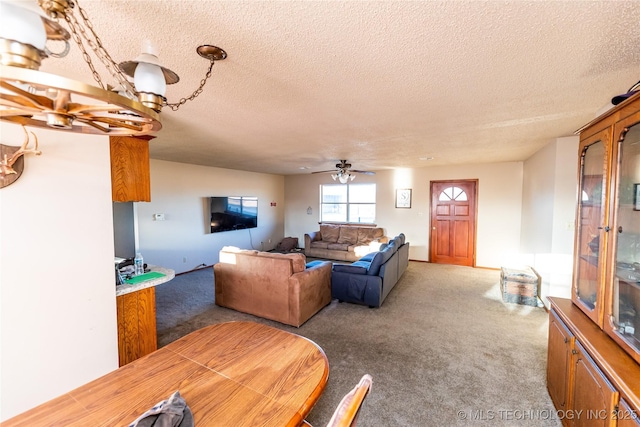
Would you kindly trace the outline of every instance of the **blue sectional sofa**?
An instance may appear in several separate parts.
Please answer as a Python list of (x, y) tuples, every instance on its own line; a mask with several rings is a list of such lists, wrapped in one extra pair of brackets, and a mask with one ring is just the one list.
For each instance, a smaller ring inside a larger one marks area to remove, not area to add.
[(341, 302), (348, 302), (366, 305), (370, 307), (379, 307), (398, 281), (407, 268), (409, 259), (409, 242), (405, 242), (405, 235), (401, 233), (386, 244), (382, 245), (379, 251), (370, 253), (350, 264), (334, 264), (331, 277), (332, 298), (337, 299)]

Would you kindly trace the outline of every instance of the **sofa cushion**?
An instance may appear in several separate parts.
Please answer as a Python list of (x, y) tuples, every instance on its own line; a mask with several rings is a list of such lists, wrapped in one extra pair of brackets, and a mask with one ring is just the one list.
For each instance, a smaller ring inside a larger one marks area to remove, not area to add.
[(358, 233), (359, 227), (342, 226), (340, 228), (339, 237), (336, 243), (342, 243), (350, 245), (355, 245), (358, 240)]
[(320, 224), (320, 231), (323, 241), (334, 243), (338, 241), (340, 230), (340, 226), (333, 225), (327, 224)]
[[(367, 274), (367, 265), (355, 265), (356, 263), (350, 264), (333, 264), (333, 272), (340, 272), (354, 274), (359, 274), (363, 275)], [(368, 264), (367, 262), (363, 264)]]
[(332, 250), (348, 251), (348, 249), (350, 245), (345, 243), (330, 243), (327, 245), (327, 249)]
[(373, 241), (382, 237), (384, 233), (382, 228), (366, 227), (358, 227), (358, 231), (357, 244), (368, 244)]
[(394, 245), (387, 245), (386, 248), (376, 253), (375, 254), (370, 264), (370, 267), (367, 273), (369, 275), (378, 275), (380, 271), (381, 266), (385, 263), (392, 257), (396, 250)]
[(304, 271), (306, 267), (306, 258), (304, 254), (297, 253), (285, 254), (266, 252), (258, 252), (257, 256), (272, 258), (283, 258), (290, 259), (292, 263), (292, 269), (293, 273), (296, 273)]
[(376, 254), (379, 252), (377, 251), (373, 252), (371, 252), (367, 254), (358, 260), (359, 261), (364, 261), (371, 262)]
[(379, 273), (380, 268), (383, 263), (384, 255), (382, 251), (376, 252), (371, 261), (370, 266), (367, 272), (368, 275), (378, 275)]
[(332, 243), (324, 241), (323, 241), (312, 241), (310, 245), (311, 247), (312, 248), (327, 249), (328, 245)]
[(397, 251), (398, 245), (397, 245), (395, 240), (391, 240), (386, 246), (383, 250), (391, 250), (392, 253), (396, 251)]

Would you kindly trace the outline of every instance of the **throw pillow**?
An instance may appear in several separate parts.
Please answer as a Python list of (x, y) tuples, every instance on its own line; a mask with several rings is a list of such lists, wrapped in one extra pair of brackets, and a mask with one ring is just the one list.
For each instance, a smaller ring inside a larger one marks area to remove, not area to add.
[(326, 224), (322, 224), (320, 227), (320, 231), (323, 241), (326, 241), (334, 243), (338, 241), (339, 236), (340, 228), (339, 226)]
[(356, 244), (358, 240), (358, 228), (354, 227), (342, 226), (340, 228), (339, 237), (337, 243), (352, 245)]
[(298, 238), (296, 237), (286, 237), (276, 246), (276, 250), (284, 252), (289, 252), (298, 246)]

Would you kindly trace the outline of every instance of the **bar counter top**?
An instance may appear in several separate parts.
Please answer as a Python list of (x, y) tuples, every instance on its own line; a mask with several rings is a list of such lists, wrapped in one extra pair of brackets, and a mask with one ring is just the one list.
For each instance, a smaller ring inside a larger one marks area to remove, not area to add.
[(175, 271), (171, 269), (161, 267), (152, 265), (147, 265), (147, 268), (152, 272), (156, 272), (164, 274), (164, 277), (152, 278), (139, 283), (133, 284), (124, 284), (116, 286), (116, 296), (118, 296), (141, 290), (146, 288), (153, 287), (172, 280), (175, 276)]

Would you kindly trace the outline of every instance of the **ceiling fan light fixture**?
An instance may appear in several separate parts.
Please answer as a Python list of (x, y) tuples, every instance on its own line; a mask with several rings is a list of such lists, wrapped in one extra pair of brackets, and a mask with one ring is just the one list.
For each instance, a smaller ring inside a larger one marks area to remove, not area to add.
[(339, 173), (330, 175), (334, 181), (337, 180), (341, 183), (344, 184), (349, 183), (347, 182), (352, 181), (355, 179), (355, 175), (341, 171)]

